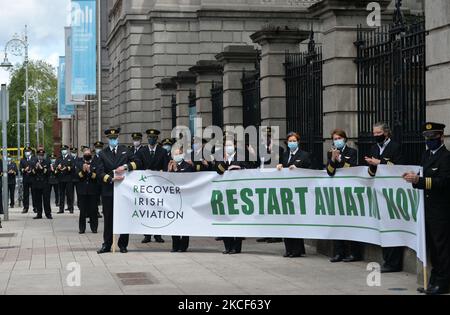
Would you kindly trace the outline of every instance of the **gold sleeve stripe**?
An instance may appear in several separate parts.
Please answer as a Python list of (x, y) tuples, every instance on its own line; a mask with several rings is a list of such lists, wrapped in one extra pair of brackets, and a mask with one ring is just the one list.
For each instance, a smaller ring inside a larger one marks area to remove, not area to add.
[(104, 182), (107, 183), (108, 183), (110, 176), (109, 175), (105, 175), (103, 179)]
[(368, 171), (371, 176), (375, 176), (376, 174), (373, 172), (372, 171), (369, 167), (369, 170)]
[(81, 178), (84, 177), (83, 172), (80, 171), (78, 174), (80, 178), (81, 176)]
[(425, 189), (427, 190), (431, 190), (432, 188), (432, 178), (427, 177), (425, 180)]
[(327, 168), (330, 173), (334, 173), (335, 172), (335, 168), (334, 168), (330, 165), (329, 164)]
[(221, 172), (225, 172), (226, 171), (224, 167), (220, 164), (218, 167), (218, 168)]
[(137, 166), (135, 162), (131, 162), (130, 164), (133, 170), (136, 170), (137, 168)]
[(388, 160), (387, 165), (391, 165), (389, 166), (395, 165), (395, 164), (389, 161)]
[(200, 171), (201, 170), (201, 166), (199, 165), (197, 165), (197, 171)]
[(352, 166), (348, 163), (345, 163), (344, 166), (345, 168), (349, 168)]
[(92, 173), (92, 174), (91, 178), (94, 179), (96, 179), (97, 176), (96, 173)]

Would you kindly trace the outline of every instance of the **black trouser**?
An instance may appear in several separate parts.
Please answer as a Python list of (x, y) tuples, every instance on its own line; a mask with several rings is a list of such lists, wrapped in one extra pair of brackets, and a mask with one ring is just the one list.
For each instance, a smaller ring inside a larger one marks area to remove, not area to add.
[(97, 202), (97, 195), (79, 195), (80, 212), (79, 223), (79, 232), (85, 232), (86, 228), (86, 218), (88, 217), (90, 221), (90, 228), (92, 232), (97, 232), (98, 226)]
[(8, 184), (9, 196), (10, 202), (10, 206), (13, 207), (14, 207), (15, 203), (15, 189), (16, 185), (14, 184)]
[(59, 192), (59, 184), (50, 184), (50, 195), (51, 197), (51, 193), (53, 189), (55, 196), (55, 205), (58, 206), (59, 206), (59, 201), (60, 197)]
[(242, 238), (228, 237), (224, 237), (223, 240), (225, 248), (226, 252), (235, 251), (239, 254), (242, 250)]
[[(113, 206), (114, 202), (112, 196), (103, 196), (102, 198), (104, 218), (104, 242), (103, 246), (108, 249), (111, 249), (113, 242)], [(129, 235), (120, 235), (118, 243), (119, 248), (124, 249), (128, 248), (129, 239)]]
[[(33, 198), (32, 183), (27, 182), (23, 182), (23, 208), (28, 211), (29, 210), (29, 206), (30, 190), (31, 192), (32, 202), (33, 202)], [(34, 204), (33, 204), (33, 208), (35, 208)]]
[(33, 188), (34, 191), (33, 196), (34, 200), (34, 204), (36, 208), (38, 217), (39, 216), (43, 216), (42, 215), (44, 211), (47, 217), (51, 216), (50, 195), (50, 189), (49, 185), (46, 185), (42, 187), (37, 187)]
[(284, 241), (286, 250), (286, 254), (298, 256), (299, 255), (305, 255), (306, 253), (305, 249), (304, 240), (303, 239), (299, 239), (285, 238)]
[(385, 267), (392, 269), (401, 271), (403, 268), (403, 258), (404, 248), (402, 247), (385, 247), (387, 248), (383, 248), (383, 252), (384, 266)]
[(4, 214), (3, 206), (3, 202), (2, 189), (2, 185), (0, 185), (0, 214)]
[(446, 220), (426, 219), (427, 244), (430, 254), (432, 269), (430, 283), (431, 286), (435, 286), (448, 287), (450, 283), (450, 220)]
[(334, 241), (334, 255), (338, 255), (342, 257), (354, 256), (356, 258), (361, 258), (362, 255), (361, 250), (361, 243), (352, 241), (335, 240), (337, 241)]
[(65, 202), (65, 198), (66, 196), (67, 200), (68, 209), (71, 210), (73, 209), (74, 197), (73, 192), (74, 194), (73, 183), (71, 182), (60, 182), (59, 185), (59, 191), (60, 195), (59, 202), (59, 206), (60, 212), (64, 212)]
[(182, 236), (184, 237), (178, 236), (172, 236), (172, 242), (173, 240), (172, 247), (173, 251), (185, 251), (187, 250), (189, 246), (189, 242), (190, 238), (188, 237)]

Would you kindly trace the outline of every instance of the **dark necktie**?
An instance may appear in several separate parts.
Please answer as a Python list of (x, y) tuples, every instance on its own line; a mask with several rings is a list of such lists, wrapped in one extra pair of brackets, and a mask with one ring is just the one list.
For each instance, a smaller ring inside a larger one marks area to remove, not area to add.
[(115, 150), (114, 148), (112, 152), (114, 157), (116, 157), (116, 148)]
[(291, 153), (289, 158), (288, 163), (290, 163), (293, 159), (295, 155), (296, 154)]
[(154, 158), (155, 154), (155, 151), (153, 150), (151, 150), (150, 153), (151, 158)]

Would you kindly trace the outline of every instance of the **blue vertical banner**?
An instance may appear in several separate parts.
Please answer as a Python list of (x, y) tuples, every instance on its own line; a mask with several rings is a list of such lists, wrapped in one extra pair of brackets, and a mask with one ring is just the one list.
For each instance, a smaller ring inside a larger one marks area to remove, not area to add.
[(59, 57), (58, 76), (58, 119), (70, 119), (74, 113), (74, 106), (66, 103), (66, 64), (64, 55)]
[(90, 95), (96, 95), (96, 71), (97, 65), (96, 42), (96, 0), (72, 0), (72, 6), (71, 10), (72, 18), (72, 39), (71, 43), (72, 47), (72, 89), (71, 93), (73, 96)]

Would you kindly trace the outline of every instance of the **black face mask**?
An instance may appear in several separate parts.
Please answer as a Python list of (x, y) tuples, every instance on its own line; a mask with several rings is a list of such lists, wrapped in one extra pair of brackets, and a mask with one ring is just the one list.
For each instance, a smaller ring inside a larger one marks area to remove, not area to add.
[(374, 136), (375, 141), (379, 144), (383, 144), (385, 142), (386, 138), (387, 137), (383, 134), (384, 135)]
[(84, 155), (84, 160), (87, 161), (91, 161), (92, 159), (92, 155)]

